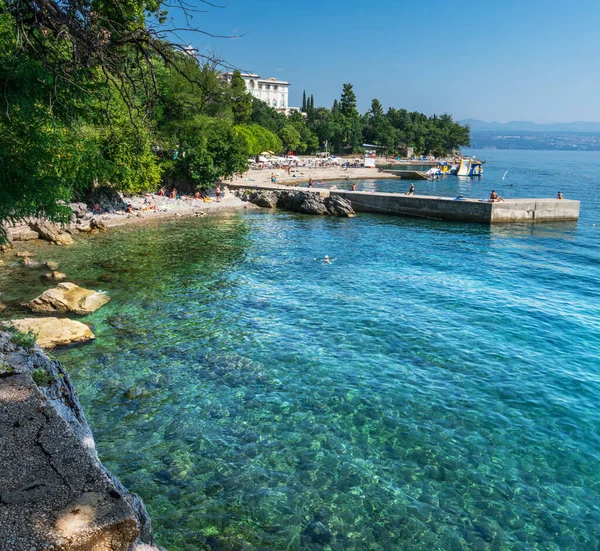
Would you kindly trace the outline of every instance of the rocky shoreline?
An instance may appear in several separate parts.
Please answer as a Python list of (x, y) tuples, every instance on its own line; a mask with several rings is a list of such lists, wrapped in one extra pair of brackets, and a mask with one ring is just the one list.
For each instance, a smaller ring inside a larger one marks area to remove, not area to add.
[(322, 197), (317, 193), (305, 191), (270, 190), (266, 191), (240, 192), (240, 197), (249, 202), (263, 208), (278, 208), (304, 214), (317, 215), (330, 215), (342, 217), (354, 217), (355, 213), (349, 201), (340, 197)]
[(59, 362), (50, 360), (37, 345), (30, 350), (7, 332), (0, 332), (0, 425), (3, 429), (0, 435), (0, 464), (4, 465), (0, 473), (0, 549), (19, 551), (50, 549), (57, 551), (165, 551), (154, 545), (151, 522), (141, 498), (130, 492), (103, 466), (98, 457), (92, 433), (87, 423), (75, 389), (68, 375)]
[[(66, 282), (61, 282), (25, 304), (33, 313), (52, 317), (31, 317), (6, 321), (0, 330), (0, 463), (5, 467), (0, 473), (0, 549), (19, 551), (50, 549), (57, 551), (159, 551), (154, 544), (150, 519), (141, 498), (127, 490), (99, 461), (93, 438), (70, 378), (59, 362), (50, 360), (42, 350), (87, 341), (95, 338), (89, 327), (83, 323), (55, 315), (91, 313), (111, 300), (107, 295)], [(161, 198), (156, 202), (173, 201), (174, 209), (143, 211), (141, 205), (148, 204), (148, 198), (137, 198), (137, 214), (127, 215), (115, 210), (120, 205), (114, 204), (111, 212), (100, 216), (94, 215), (83, 202), (71, 205), (73, 213), (70, 225), (62, 226), (43, 220), (34, 220), (9, 228), (11, 243), (2, 246), (2, 252), (15, 254), (28, 268), (47, 268), (46, 280), (57, 282), (68, 277), (58, 271), (59, 265), (53, 261), (39, 262), (30, 251), (12, 249), (14, 241), (29, 245), (40, 239), (62, 246), (74, 244), (73, 235), (104, 231), (110, 226), (183, 216), (200, 216), (197, 201)], [(350, 217), (355, 215), (349, 202), (341, 198), (322, 197), (316, 193), (289, 190), (232, 195), (210, 213), (247, 208), (278, 208), (299, 213)]]

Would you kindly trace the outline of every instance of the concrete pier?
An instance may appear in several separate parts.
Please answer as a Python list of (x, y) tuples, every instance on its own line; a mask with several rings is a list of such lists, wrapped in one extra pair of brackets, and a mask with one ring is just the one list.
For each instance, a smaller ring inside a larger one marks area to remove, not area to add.
[(383, 214), (481, 223), (486, 224), (511, 223), (526, 223), (575, 221), (579, 219), (580, 202), (575, 200), (541, 199), (536, 198), (526, 199), (507, 199), (503, 202), (493, 203), (476, 199), (457, 199), (449, 197), (414, 195), (409, 196), (395, 193), (378, 193), (273, 185), (231, 184), (230, 189), (299, 191), (317, 193), (323, 196), (338, 196), (348, 200), (356, 212), (366, 212)]

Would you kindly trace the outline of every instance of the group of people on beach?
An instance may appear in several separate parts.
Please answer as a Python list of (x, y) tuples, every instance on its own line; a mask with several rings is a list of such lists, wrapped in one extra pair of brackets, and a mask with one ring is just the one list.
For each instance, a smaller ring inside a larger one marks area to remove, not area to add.
[[(210, 202), (211, 200), (206, 188), (200, 188), (200, 190), (196, 190), (194, 193), (193, 199), (204, 200), (204, 202)], [(178, 194), (177, 190), (174, 185), (169, 193), (169, 198), (174, 199), (181, 199), (190, 198), (189, 196), (183, 195)], [(221, 189), (218, 184), (215, 188), (215, 194), (216, 202), (221, 202), (222, 193)], [(158, 192), (158, 196), (162, 197), (166, 197), (166, 192), (164, 187), (160, 187)]]

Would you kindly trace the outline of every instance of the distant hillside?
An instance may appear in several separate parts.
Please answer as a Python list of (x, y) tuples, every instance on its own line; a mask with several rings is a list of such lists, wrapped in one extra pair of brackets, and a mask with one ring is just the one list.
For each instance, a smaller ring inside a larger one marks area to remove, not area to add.
[(600, 133), (586, 132), (530, 132), (514, 130), (510, 131), (505, 130), (499, 131), (477, 131), (471, 131), (471, 147), (478, 149), (508, 149), (590, 151), (600, 151)]
[(473, 132), (479, 132), (563, 132), (586, 133), (600, 133), (600, 122), (586, 122), (580, 121), (565, 123), (546, 123), (542, 124), (529, 121), (511, 121), (506, 123), (492, 122), (487, 122), (474, 119), (461, 120), (461, 124), (468, 124)]

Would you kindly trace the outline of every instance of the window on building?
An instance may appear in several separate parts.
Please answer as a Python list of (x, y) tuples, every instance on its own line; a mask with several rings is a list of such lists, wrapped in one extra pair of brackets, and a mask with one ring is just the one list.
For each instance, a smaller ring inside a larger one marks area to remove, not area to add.
[(250, 80), (249, 83), (250, 88), (255, 88), (255, 84), (254, 80)]

